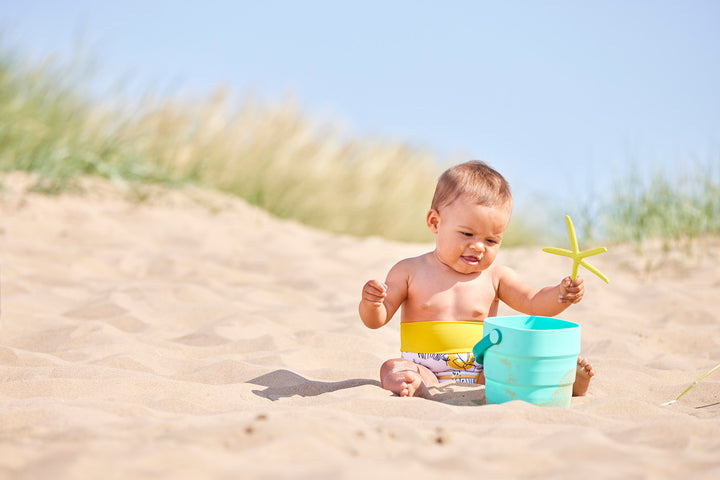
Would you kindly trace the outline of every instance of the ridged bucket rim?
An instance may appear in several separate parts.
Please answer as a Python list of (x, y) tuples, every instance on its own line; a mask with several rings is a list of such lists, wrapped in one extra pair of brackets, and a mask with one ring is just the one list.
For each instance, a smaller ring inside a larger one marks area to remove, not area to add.
[[(542, 332), (546, 331), (563, 330), (567, 331), (580, 328), (580, 324), (570, 321), (553, 317), (533, 315), (515, 315), (511, 316), (499, 316), (486, 318), (484, 322), (486, 329), (492, 325), (495, 328), (510, 328), (522, 331)], [(558, 326), (554, 328), (546, 328), (538, 329), (520, 325), (507, 325), (495, 321), (504, 319), (511, 320), (518, 320), (523, 319), (527, 322), (532, 319), (546, 320)]]

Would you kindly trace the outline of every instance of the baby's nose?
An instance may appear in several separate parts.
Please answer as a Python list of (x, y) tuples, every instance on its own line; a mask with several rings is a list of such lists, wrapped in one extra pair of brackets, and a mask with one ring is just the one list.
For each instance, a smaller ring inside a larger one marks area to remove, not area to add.
[(471, 247), (472, 249), (480, 252), (484, 252), (485, 248), (485, 246), (484, 242), (481, 241), (471, 242)]

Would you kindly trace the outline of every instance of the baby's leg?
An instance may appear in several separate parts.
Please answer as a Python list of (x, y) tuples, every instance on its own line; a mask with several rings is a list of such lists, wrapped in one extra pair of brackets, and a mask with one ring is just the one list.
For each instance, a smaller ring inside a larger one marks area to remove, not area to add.
[(582, 396), (586, 395), (589, 385), (591, 379), (595, 374), (593, 367), (584, 357), (578, 357), (576, 376), (573, 386), (573, 396)]
[(404, 359), (392, 359), (387, 361), (382, 365), (380, 373), (382, 387), (402, 397), (415, 396), (427, 398), (431, 397), (427, 387), (440, 384), (432, 372), (425, 367)]

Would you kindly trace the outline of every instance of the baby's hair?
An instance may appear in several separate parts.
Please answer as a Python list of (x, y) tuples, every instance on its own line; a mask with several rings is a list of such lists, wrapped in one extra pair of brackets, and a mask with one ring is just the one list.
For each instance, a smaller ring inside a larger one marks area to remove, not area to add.
[(450, 168), (441, 175), (438, 181), (432, 202), (431, 208), (437, 210), (442, 207), (450, 204), (463, 195), (480, 205), (491, 207), (498, 206), (507, 206), (512, 207), (512, 196), (509, 184), (501, 174), (482, 161), (473, 160)]

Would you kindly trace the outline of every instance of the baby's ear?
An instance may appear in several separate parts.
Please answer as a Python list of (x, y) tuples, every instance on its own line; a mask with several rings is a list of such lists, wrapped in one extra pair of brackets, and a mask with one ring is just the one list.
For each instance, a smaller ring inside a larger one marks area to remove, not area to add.
[(438, 227), (440, 219), (440, 215), (438, 211), (434, 209), (428, 211), (426, 218), (426, 223), (428, 227), (433, 234), (438, 234)]

